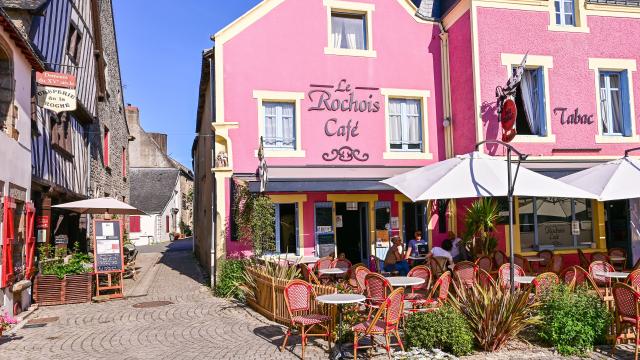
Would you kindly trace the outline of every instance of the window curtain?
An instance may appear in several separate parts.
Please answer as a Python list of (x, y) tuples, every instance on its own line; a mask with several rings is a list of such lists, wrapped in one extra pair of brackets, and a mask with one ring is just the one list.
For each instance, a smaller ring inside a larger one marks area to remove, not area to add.
[(408, 131), (406, 139), (411, 148), (415, 148), (421, 144), (420, 107), (420, 102), (417, 100), (406, 100), (406, 111), (407, 127)]
[(290, 148), (294, 148), (294, 142), (295, 138), (294, 133), (294, 108), (293, 104), (287, 103), (282, 103), (282, 118), (281, 122), (282, 130), (282, 137), (281, 139), (282, 143), (282, 147)]
[(612, 74), (608, 77), (609, 79), (610, 95), (610, 101), (612, 120), (611, 118), (612, 129), (614, 133), (623, 133), (623, 127), (624, 129), (620, 90), (620, 78), (618, 74)]
[(389, 100), (389, 130), (390, 142), (391, 148), (400, 148), (402, 144), (402, 109), (401, 111), (402, 102), (398, 100)]
[(520, 86), (522, 97), (522, 101), (525, 109), (526, 117), (532, 135), (539, 135), (544, 136), (541, 131), (543, 119), (541, 105), (542, 92), (539, 83), (539, 76), (538, 69), (534, 70), (526, 70), (524, 71), (521, 79)]
[(356, 49), (364, 50), (365, 47), (364, 17), (336, 16), (335, 14), (332, 18), (332, 29), (333, 45), (335, 48)]
[(265, 125), (264, 132), (264, 145), (268, 147), (273, 147), (276, 145), (277, 131), (277, 124), (276, 126), (277, 118), (277, 109), (275, 104), (268, 103), (270, 104), (264, 104)]

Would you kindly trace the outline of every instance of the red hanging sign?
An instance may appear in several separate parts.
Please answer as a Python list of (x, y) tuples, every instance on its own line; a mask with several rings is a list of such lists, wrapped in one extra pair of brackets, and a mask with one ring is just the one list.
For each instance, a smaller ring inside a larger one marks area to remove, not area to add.
[(36, 228), (39, 229), (48, 229), (49, 227), (50, 217), (48, 216), (40, 216), (36, 217)]
[(503, 130), (507, 131), (512, 129), (514, 127), (517, 116), (517, 109), (514, 99), (509, 98), (504, 101), (500, 115), (500, 120)]
[(4, 202), (2, 241), (3, 246), (2, 251), (2, 268), (1, 287), (7, 287), (13, 279), (13, 260), (12, 256), (13, 252), (12, 246), (14, 241), (14, 210), (16, 206), (15, 203), (11, 197), (5, 196), (4, 198)]
[(34, 260), (36, 239), (34, 236), (34, 228), (35, 208), (32, 202), (26, 205), (26, 233), (25, 256), (25, 263), (26, 279), (30, 279), (35, 273)]
[(64, 88), (75, 89), (77, 83), (76, 78), (74, 75), (62, 73), (50, 72), (36, 72), (36, 82), (41, 85), (55, 87), (60, 87)]

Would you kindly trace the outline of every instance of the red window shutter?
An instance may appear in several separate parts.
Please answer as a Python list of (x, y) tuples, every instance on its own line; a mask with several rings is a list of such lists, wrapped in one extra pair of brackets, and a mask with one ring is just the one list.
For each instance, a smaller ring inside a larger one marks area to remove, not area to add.
[(127, 160), (126, 158), (127, 154), (126, 149), (124, 146), (122, 149), (122, 157), (121, 155), (122, 163), (122, 171), (123, 177), (127, 177), (127, 173), (126, 168), (127, 170), (126, 161)]
[(14, 236), (14, 215), (15, 203), (11, 197), (5, 196), (4, 201), (3, 229), (2, 240), (3, 247), (2, 250), (2, 270), (1, 287), (5, 287), (8, 286), (13, 276), (13, 268), (12, 247)]
[(110, 138), (109, 129), (105, 127), (104, 131), (103, 150), (103, 154), (104, 166), (107, 167), (109, 166), (109, 144)]
[(25, 258), (26, 278), (29, 279), (35, 274), (34, 259), (35, 251), (36, 239), (34, 235), (35, 217), (35, 208), (32, 202), (26, 205), (26, 235)]
[(170, 223), (169, 225), (170, 219), (169, 221), (169, 217), (167, 214), (166, 219), (166, 228), (165, 232), (169, 233)]
[(139, 232), (141, 231), (140, 226), (140, 216), (130, 216), (129, 220), (130, 232)]

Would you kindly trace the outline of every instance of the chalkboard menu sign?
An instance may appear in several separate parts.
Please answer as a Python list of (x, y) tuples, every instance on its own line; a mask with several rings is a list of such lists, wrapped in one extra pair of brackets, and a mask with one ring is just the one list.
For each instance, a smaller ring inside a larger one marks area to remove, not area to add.
[(123, 270), (123, 262), (121, 220), (95, 220), (94, 224), (95, 234), (95, 242), (94, 246), (95, 258), (94, 262), (95, 272), (99, 273), (110, 272), (118, 272)]

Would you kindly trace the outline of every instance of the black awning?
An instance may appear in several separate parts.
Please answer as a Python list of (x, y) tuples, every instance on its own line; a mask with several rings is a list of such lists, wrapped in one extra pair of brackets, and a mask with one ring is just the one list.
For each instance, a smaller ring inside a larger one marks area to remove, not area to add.
[[(392, 187), (382, 183), (377, 180), (347, 179), (325, 180), (302, 180), (297, 179), (293, 180), (270, 180), (267, 184), (266, 192), (311, 192), (315, 191), (319, 192), (326, 191), (385, 191), (396, 190)], [(249, 190), (252, 192), (258, 192), (261, 184), (257, 181), (249, 181)]]

